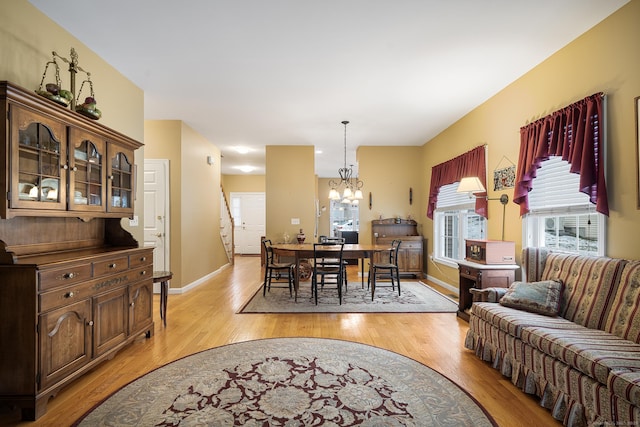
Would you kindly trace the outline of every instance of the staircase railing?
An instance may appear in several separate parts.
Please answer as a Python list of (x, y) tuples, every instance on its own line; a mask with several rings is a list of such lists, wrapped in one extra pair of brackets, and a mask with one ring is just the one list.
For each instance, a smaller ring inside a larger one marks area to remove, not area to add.
[(220, 236), (224, 246), (226, 254), (230, 264), (234, 265), (234, 224), (227, 198), (222, 186), (220, 187), (221, 193), (221, 209), (220, 232)]

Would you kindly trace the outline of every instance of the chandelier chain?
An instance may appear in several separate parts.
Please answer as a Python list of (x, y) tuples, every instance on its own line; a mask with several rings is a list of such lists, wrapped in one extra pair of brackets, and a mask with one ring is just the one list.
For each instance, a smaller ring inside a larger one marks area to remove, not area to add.
[[(342, 203), (358, 204), (359, 200), (362, 199), (362, 192), (363, 182), (358, 179), (357, 176), (353, 179), (353, 165), (347, 168), (347, 125), (350, 121), (344, 121), (340, 122), (344, 125), (344, 166), (338, 170), (340, 178), (339, 182), (332, 180), (328, 181), (331, 188), (329, 198), (333, 200), (341, 200)], [(339, 187), (344, 187), (342, 197), (338, 189)]]

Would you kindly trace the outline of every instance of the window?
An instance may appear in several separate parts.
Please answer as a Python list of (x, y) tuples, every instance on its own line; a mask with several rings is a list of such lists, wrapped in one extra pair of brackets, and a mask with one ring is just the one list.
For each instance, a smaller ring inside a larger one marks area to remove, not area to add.
[(242, 212), (241, 207), (241, 197), (231, 195), (231, 214), (233, 218), (236, 225), (238, 225), (242, 223), (241, 212)]
[(579, 191), (579, 175), (569, 172), (570, 164), (559, 157), (553, 157), (543, 162), (533, 182), (533, 188), (529, 195), (529, 206), (530, 212), (524, 217), (523, 238), (523, 245), (534, 247), (546, 247), (554, 250), (573, 253), (605, 256), (605, 246), (606, 216), (595, 211), (595, 207), (589, 201), (589, 196)]
[(331, 237), (339, 237), (341, 231), (359, 231), (359, 204), (354, 205), (350, 204), (344, 204), (339, 200), (330, 200), (330, 207)]
[(468, 194), (455, 192), (458, 186), (458, 182), (440, 187), (437, 204), (434, 214), (434, 256), (436, 260), (442, 263), (457, 267), (456, 260), (462, 260), (465, 256), (465, 239), (486, 239), (486, 219), (475, 212), (475, 198), (469, 198)]

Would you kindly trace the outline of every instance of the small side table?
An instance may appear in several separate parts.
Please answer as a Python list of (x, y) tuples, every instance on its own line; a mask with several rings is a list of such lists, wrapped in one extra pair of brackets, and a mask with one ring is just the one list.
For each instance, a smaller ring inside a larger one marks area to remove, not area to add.
[(153, 283), (160, 283), (160, 315), (164, 325), (166, 328), (166, 313), (168, 298), (168, 294), (169, 286), (168, 282), (172, 277), (172, 272), (168, 271), (153, 271)]
[(509, 287), (515, 279), (515, 273), (520, 267), (515, 264), (508, 264), (504, 265), (496, 264), (481, 264), (472, 262), (466, 261), (458, 261), (459, 273), (459, 307), (457, 316), (468, 322), (469, 316), (468, 311), (471, 307), (473, 299), (469, 289), (472, 288), (482, 289), (492, 287)]

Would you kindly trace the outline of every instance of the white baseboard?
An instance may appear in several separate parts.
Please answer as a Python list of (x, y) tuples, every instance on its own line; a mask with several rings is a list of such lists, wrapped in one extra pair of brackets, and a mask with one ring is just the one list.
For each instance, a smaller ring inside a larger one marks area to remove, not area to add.
[(427, 280), (428, 280), (448, 290), (457, 295), (459, 295), (459, 288), (451, 285), (436, 278), (432, 276), (428, 275), (427, 276)]
[[(194, 281), (183, 287), (177, 288), (169, 288), (169, 294), (183, 294), (195, 288), (209, 280), (214, 277), (225, 269), (231, 267), (231, 263), (227, 263), (216, 270)], [(159, 293), (159, 289), (158, 292), (153, 293)]]

